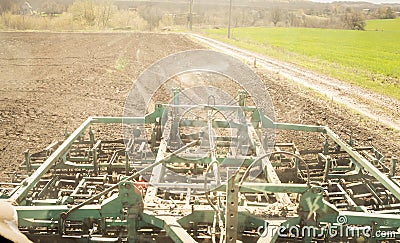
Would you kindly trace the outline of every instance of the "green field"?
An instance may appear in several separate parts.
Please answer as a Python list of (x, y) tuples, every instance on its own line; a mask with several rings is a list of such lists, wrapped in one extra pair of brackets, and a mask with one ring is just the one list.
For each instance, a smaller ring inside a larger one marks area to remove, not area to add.
[(387, 19), (371, 20), (367, 20), (366, 23), (366, 30), (379, 31), (396, 31), (400, 32), (400, 18), (396, 18), (398, 19)]
[(232, 39), (226, 39), (226, 29), (219, 29), (207, 30), (207, 35), (213, 38), (221, 40), (239, 47), (243, 48), (296, 64), (365, 88), (373, 90), (400, 100), (400, 19), (394, 20), (372, 20), (367, 22), (367, 31), (297, 28), (237, 28), (233, 29)]

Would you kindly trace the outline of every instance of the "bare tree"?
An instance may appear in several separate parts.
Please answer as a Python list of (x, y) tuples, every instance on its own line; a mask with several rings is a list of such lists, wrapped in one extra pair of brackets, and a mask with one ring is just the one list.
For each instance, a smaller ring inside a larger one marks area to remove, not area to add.
[(159, 27), (160, 20), (161, 20), (163, 16), (163, 11), (162, 13), (161, 9), (156, 6), (148, 5), (150, 6), (145, 6), (138, 9), (138, 12), (141, 17), (148, 23), (150, 31), (155, 29)]
[(364, 14), (360, 11), (348, 11), (342, 16), (342, 20), (344, 23), (346, 28), (354, 30), (365, 30), (365, 24), (366, 26)]
[(72, 13), (74, 20), (82, 22), (83, 24), (90, 25), (95, 25), (96, 16), (95, 11), (95, 3), (91, 0), (77, 0), (70, 6), (71, 7), (67, 10)]
[(41, 11), (45, 12), (45, 13), (53, 15), (57, 14), (61, 14), (65, 9), (65, 6), (61, 4), (55, 0), (47, 0), (43, 2), (41, 6)]
[(257, 20), (261, 19), (260, 18), (260, 14), (259, 11), (255, 10), (250, 10), (249, 16), (250, 26), (254, 26), (256, 24)]
[(300, 16), (295, 13), (291, 12), (292, 13), (288, 13), (286, 19), (287, 17), (287, 22), (290, 27), (296, 27), (300, 26), (301, 22), (301, 14)]
[(33, 12), (33, 8), (32, 7), (28, 1), (25, 1), (24, 5), (23, 3), (22, 6), (20, 8), (20, 14), (25, 15), (31, 15), (35, 12)]
[(114, 1), (112, 0), (104, 0), (98, 4), (97, 9), (97, 15), (96, 13), (97, 19), (97, 25), (100, 27), (107, 27), (108, 24), (110, 20), (115, 6), (113, 4)]
[(193, 22), (193, 0), (189, 0), (189, 12), (187, 17), (188, 23), (188, 29), (191, 30), (192, 30)]
[(245, 14), (244, 10), (236, 8), (235, 7), (232, 11), (232, 14), (233, 26), (236, 27), (234, 28), (245, 25), (243, 23), (245, 18)]
[(271, 12), (271, 20), (273, 23), (276, 28), (277, 23), (281, 20), (282, 16), (282, 11), (280, 9), (276, 8), (277, 9), (273, 9)]
[(396, 18), (396, 17), (395, 13), (391, 7), (386, 7), (388, 8), (381, 8), (378, 10), (380, 14), (379, 15), (380, 18), (385, 19), (392, 19)]
[(22, 4), (23, 2), (20, 0), (0, 0), (0, 13), (16, 10), (14, 9), (18, 8), (17, 6)]

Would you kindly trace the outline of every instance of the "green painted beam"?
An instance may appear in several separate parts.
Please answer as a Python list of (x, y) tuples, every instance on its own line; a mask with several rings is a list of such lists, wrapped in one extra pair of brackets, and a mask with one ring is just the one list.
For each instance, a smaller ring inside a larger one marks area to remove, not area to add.
[(397, 185), (390, 179), (384, 174), (381, 172), (358, 152), (356, 151), (350, 146), (346, 143), (340, 139), (341, 138), (328, 128), (326, 128), (325, 127), (327, 136), (340, 146), (342, 150), (346, 151), (350, 156), (362, 166), (362, 168), (368, 172), (381, 183), (399, 200), (400, 200), (400, 187)]
[(337, 223), (337, 218), (341, 217), (345, 220), (346, 224), (353, 225), (366, 225), (382, 227), (388, 226), (389, 227), (394, 227), (398, 228), (400, 224), (400, 215), (396, 214), (383, 214), (363, 212), (341, 211), (340, 210), (338, 215), (323, 215), (319, 220), (323, 222), (330, 222)]
[(114, 123), (135, 124), (144, 124), (145, 122), (145, 118), (143, 117), (92, 117), (92, 124), (110, 124)]
[[(191, 120), (185, 119), (187, 120), (181, 120), (179, 124), (180, 127), (203, 127), (207, 126), (208, 122), (207, 121), (195, 120)], [(219, 120), (214, 120), (212, 123), (212, 127), (215, 128), (237, 128), (241, 126), (242, 125), (237, 123)]]
[[(255, 193), (259, 192), (272, 193), (303, 193), (309, 189), (308, 185), (304, 184), (299, 184), (283, 183), (279, 184), (269, 183), (260, 183), (244, 182), (239, 189), (240, 192), (244, 193), (248, 193), (252, 192)], [(214, 189), (213, 191), (225, 191), (226, 189), (226, 185), (224, 184)]]
[(159, 228), (164, 229), (174, 242), (180, 243), (191, 242), (196, 242), (179, 223), (176, 219), (176, 217), (170, 216), (159, 216), (151, 215), (144, 213), (143, 212), (140, 216), (143, 221), (149, 224)]
[(67, 152), (72, 144), (90, 125), (92, 121), (92, 117), (90, 117), (82, 124), (57, 148), (55, 152), (51, 154), (41, 166), (29, 177), (24, 180), (18, 190), (12, 195), (11, 195), (10, 199), (17, 202), (17, 203), (21, 203), (25, 198), (29, 190), (33, 188), (40, 179), (55, 163), (59, 159)]
[(275, 128), (279, 130), (291, 130), (298, 131), (315, 132), (319, 132), (324, 133), (326, 128), (327, 127), (321, 126), (304, 125), (298, 124), (280, 123), (275, 123)]
[(167, 104), (163, 104), (161, 105), (167, 108), (168, 107), (175, 108), (173, 107), (185, 109), (196, 108), (200, 108), (212, 110), (226, 111), (230, 111), (239, 110), (247, 112), (252, 112), (257, 111), (257, 107), (251, 106), (247, 106), (229, 105), (230, 106), (224, 105), (218, 105), (212, 106), (204, 104), (194, 105), (179, 105)]
[[(16, 206), (15, 208), (17, 212), (19, 220), (20, 226), (27, 226), (21, 224), (24, 223), (29, 222), (29, 220), (24, 220), (24, 219), (47, 220), (59, 220), (61, 213), (66, 212), (70, 209), (67, 205), (61, 205), (53, 206), (47, 205), (45, 206), (34, 206), (36, 207), (28, 206)], [(69, 219), (72, 220), (82, 220), (86, 218), (101, 218), (100, 209), (101, 211), (101, 205), (86, 205), (80, 209), (79, 213), (71, 215)]]
[(194, 243), (196, 242), (187, 232), (177, 221), (175, 216), (156, 216), (160, 219), (163, 220), (164, 224), (164, 228), (166, 232), (171, 238), (174, 242), (179, 243), (190, 243), (190, 242)]
[[(251, 122), (247, 122), (247, 132), (252, 144), (255, 148), (255, 150), (257, 158), (261, 158), (262, 166), (265, 175), (268, 182), (276, 184), (281, 184), (279, 177), (276, 172), (269, 159), (269, 158), (265, 157), (267, 154), (263, 146), (255, 128), (254, 127)], [(277, 200), (285, 204), (289, 204), (292, 202), (291, 201), (288, 195), (284, 193), (276, 193)]]

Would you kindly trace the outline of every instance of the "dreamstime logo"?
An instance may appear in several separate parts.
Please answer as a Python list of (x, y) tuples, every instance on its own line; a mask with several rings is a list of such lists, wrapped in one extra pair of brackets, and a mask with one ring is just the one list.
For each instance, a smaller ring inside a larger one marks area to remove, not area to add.
[(289, 237), (292, 238), (319, 238), (323, 237), (336, 238), (336, 237), (343, 238), (357, 238), (361, 237), (368, 238), (392, 238), (396, 237), (396, 231), (386, 231), (378, 230), (374, 232), (372, 231), (372, 227), (368, 226), (357, 226), (345, 225), (348, 221), (347, 217), (343, 215), (339, 215), (337, 218), (337, 224), (332, 224), (324, 225), (320, 227), (310, 226), (303, 226), (301, 227), (297, 225), (291, 226), (290, 227), (270, 225), (268, 221), (265, 221), (263, 226), (259, 226), (257, 229), (257, 232), (260, 237), (273, 237), (276, 235), (283, 238)]
[(347, 217), (342, 215), (338, 215), (340, 216), (337, 216), (337, 223), (342, 224), (346, 224), (347, 222)]
[[(213, 146), (217, 136), (228, 138), (237, 138), (237, 142), (230, 141), (228, 151), (239, 150), (238, 154), (246, 155), (251, 145), (247, 129), (248, 123), (246, 112), (238, 103), (237, 91), (242, 90), (255, 106), (257, 110), (262, 112), (274, 123), (275, 117), (272, 101), (264, 84), (257, 74), (243, 62), (223, 53), (207, 50), (194, 50), (177, 53), (162, 59), (152, 65), (142, 73), (134, 83), (125, 102), (123, 118), (123, 130), (124, 140), (128, 149), (132, 147), (132, 141), (145, 138), (148, 140), (157, 137), (166, 141), (168, 147), (166, 151), (173, 152), (179, 150), (190, 140), (199, 139), (201, 144), (195, 148), (190, 148), (187, 156), (182, 152), (174, 156), (177, 161), (187, 161), (194, 158), (199, 159), (209, 157), (213, 152), (214, 162), (224, 164), (228, 154), (221, 154), (216, 162), (217, 152), (223, 153)], [(158, 170), (163, 175), (145, 173), (141, 176), (147, 181), (154, 183), (170, 182), (177, 183), (187, 183), (198, 180), (196, 173), (183, 174), (172, 170), (167, 165), (162, 164), (162, 169)], [(151, 132), (144, 120), (141, 125), (132, 117), (145, 117), (153, 108), (161, 90), (161, 103), (165, 104), (163, 114), (157, 114), (157, 120), (152, 121), (150, 116), (146, 121), (151, 123), (153, 127)], [(275, 128), (265, 128), (259, 127), (263, 148), (268, 152), (273, 148), (275, 137)], [(213, 182), (216, 175), (215, 170), (210, 170), (209, 174), (204, 175), (209, 187)], [(233, 174), (232, 171), (226, 171), (217, 176), (219, 181), (227, 181), (227, 177)], [(223, 128), (216, 128), (208, 123), (222, 120), (226, 121)], [(238, 169), (244, 161), (244, 156), (238, 156), (234, 162)], [(253, 178), (263, 171), (255, 167), (249, 177)], [(174, 88), (179, 88), (178, 92), (170, 98), (166, 98)], [(205, 75), (206, 82), (196, 78), (200, 72)], [(134, 150), (128, 153), (131, 159), (135, 159)], [(235, 91), (229, 82), (234, 82)], [(190, 126), (197, 122), (200, 126)], [(152, 180), (152, 177), (157, 177), (157, 181)], [(156, 158), (157, 154), (151, 156)]]

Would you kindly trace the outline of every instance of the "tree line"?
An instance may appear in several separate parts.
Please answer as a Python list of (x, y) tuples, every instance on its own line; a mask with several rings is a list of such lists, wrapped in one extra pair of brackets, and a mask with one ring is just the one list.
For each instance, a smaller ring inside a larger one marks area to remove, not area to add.
[[(1, 17), (0, 28), (7, 29), (50, 29), (54, 28), (61, 29), (106, 29), (115, 28), (145, 30), (156, 30), (172, 28), (185, 28), (192, 25), (196, 28), (217, 28), (227, 26), (229, 11), (227, 5), (217, 4), (213, 5), (209, 3), (205, 4), (199, 0), (194, 0), (191, 15), (189, 9), (189, 0), (185, 3), (181, 1), (174, 3), (128, 1), (104, 0), (32, 0), (32, 7), (27, 0), (0, 0), (0, 13)], [(400, 5), (353, 4), (342, 2), (327, 4), (297, 1), (293, 3), (283, 3), (275, 2), (256, 5), (244, 5), (232, 6), (232, 27), (264, 26), (336, 28), (345, 29), (363, 30), (365, 26), (365, 20), (380, 18), (384, 19), (395, 18), (400, 10)]]

